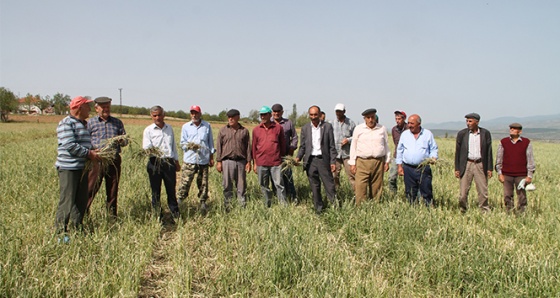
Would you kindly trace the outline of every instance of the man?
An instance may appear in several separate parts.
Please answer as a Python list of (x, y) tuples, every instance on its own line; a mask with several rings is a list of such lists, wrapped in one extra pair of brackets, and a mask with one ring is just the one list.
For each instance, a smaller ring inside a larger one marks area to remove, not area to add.
[(333, 129), (331, 124), (320, 120), (320, 108), (317, 106), (311, 106), (308, 111), (311, 122), (303, 126), (301, 130), (301, 144), (296, 159), (296, 164), (303, 160), (303, 166), (308, 178), (312, 192), (315, 210), (318, 215), (324, 210), (324, 203), (321, 194), (321, 181), (323, 182), (326, 191), (327, 197), (333, 206), (336, 206), (336, 196), (334, 180), (332, 174), (335, 170), (336, 152)]
[[(276, 123), (281, 125), (283, 129), (286, 142), (286, 156), (292, 156), (298, 144), (298, 137), (296, 129), (291, 120), (283, 118), (283, 106), (280, 104), (274, 104), (272, 107), (272, 114), (273, 118)], [(286, 190), (287, 199), (294, 199), (297, 203), (297, 199), (295, 185), (293, 179), (292, 169), (288, 168), (283, 171), (283, 178), (284, 186)], [(273, 191), (275, 190), (273, 184)]]
[(433, 200), (432, 179), (432, 172), (429, 163), (434, 163), (438, 157), (438, 147), (432, 133), (428, 130), (421, 127), (421, 119), (419, 115), (413, 114), (408, 119), (408, 130), (404, 131), (397, 146), (397, 154), (396, 163), (398, 166), (398, 175), (404, 176), (405, 192), (410, 204), (415, 204), (418, 199), (418, 190), (425, 201), (426, 206), (430, 206)]
[(275, 184), (278, 199), (281, 204), (286, 205), (286, 191), (283, 183), (281, 170), (282, 156), (286, 156), (286, 142), (282, 126), (271, 120), (272, 116), (272, 112), (271, 108), (267, 106), (263, 106), (260, 110), (261, 123), (253, 129), (252, 154), (254, 160), (253, 171), (258, 174), (258, 178), (265, 201), (266, 207), (271, 207), (271, 196), (272, 190), (269, 188), (270, 180)]
[(203, 215), (207, 212), (207, 207), (206, 202), (208, 198), (208, 169), (214, 165), (213, 155), (215, 151), (212, 130), (209, 123), (201, 119), (201, 108), (197, 105), (192, 105), (190, 109), (191, 120), (182, 126), (180, 145), (184, 153), (183, 158), (182, 175), (177, 197), (181, 201), (188, 197), (189, 191), (195, 175), (197, 175), (197, 179), (198, 195), (200, 203), (200, 210)]
[(396, 125), (392, 129), (392, 133), (391, 133), (393, 141), (395, 148), (393, 154), (393, 158), (390, 165), (389, 176), (389, 189), (391, 193), (396, 194), (398, 187), (397, 188), (398, 173), (397, 166), (395, 162), (396, 156), (396, 149), (400, 139), (402, 132), (408, 129), (406, 121), (406, 113), (403, 111), (394, 111)]
[(150, 111), (151, 117), (154, 123), (145, 128), (143, 134), (143, 141), (142, 145), (143, 149), (157, 148), (162, 154), (159, 156), (150, 156), (147, 165), (147, 170), (152, 192), (152, 206), (161, 221), (163, 218), (163, 214), (160, 201), (161, 193), (161, 184), (163, 180), (165, 186), (167, 197), (167, 203), (173, 219), (180, 219), (180, 214), (175, 192), (176, 182), (176, 174), (180, 169), (178, 158), (177, 148), (172, 127), (164, 122), (165, 112), (161, 106), (153, 106)]
[(383, 179), (384, 172), (388, 171), (390, 159), (390, 150), (388, 144), (388, 136), (386, 128), (382, 125), (377, 123), (376, 118), (377, 110), (372, 108), (365, 110), (362, 114), (365, 122), (357, 126), (353, 132), (352, 141), (350, 148), (350, 155), (349, 162), (351, 171), (355, 176), (355, 185), (356, 205), (358, 206), (367, 199), (369, 188), (370, 197), (379, 200), (382, 193)]
[(522, 125), (518, 123), (513, 123), (509, 125), (510, 131), (510, 137), (503, 138), (499, 143), (498, 148), (496, 162), (496, 169), (499, 181), (503, 184), (504, 194), (504, 201), (507, 211), (512, 211), (514, 207), (513, 190), (516, 189), (518, 201), (517, 208), (518, 212), (524, 212), (527, 205), (527, 200), (525, 186), (531, 183), (536, 168), (534, 158), (532, 145), (529, 139), (521, 137), (522, 129)]
[(493, 167), (492, 144), (492, 140), (490, 132), (483, 128), (479, 127), (480, 115), (476, 113), (470, 113), (465, 115), (467, 128), (458, 132), (456, 140), (455, 163), (455, 177), (460, 179), (460, 189), (459, 206), (462, 212), (466, 212), (468, 204), (468, 194), (474, 178), (478, 194), (478, 205), (481, 211), (485, 212), (490, 210), (488, 203), (488, 181), (492, 176)]
[[(68, 225), (70, 221), (75, 229), (80, 229), (86, 209), (88, 196), (88, 181), (81, 178), (88, 173), (84, 170), (87, 159), (94, 161), (99, 159), (96, 153), (92, 148), (90, 132), (86, 129), (87, 125), (86, 120), (89, 116), (90, 108), (89, 104), (92, 100), (79, 96), (70, 101), (70, 115), (60, 121), (57, 128), (57, 137), (58, 141), (57, 158), (55, 165), (57, 169), (60, 183), (60, 197), (56, 214), (55, 223), (55, 227), (58, 233), (68, 233)], [(70, 241), (68, 234), (58, 240), (67, 243)]]
[[(120, 153), (122, 147), (127, 145), (127, 141), (123, 140), (118, 143), (115, 157), (112, 163), (106, 167), (102, 167), (100, 162), (93, 163), (88, 178), (89, 197), (87, 205), (87, 210), (89, 211), (94, 198), (99, 190), (102, 180), (105, 179), (106, 195), (107, 199), (106, 204), (109, 214), (116, 218), (117, 214), (117, 206), (118, 188), (121, 172), (121, 158)], [(88, 122), (88, 129), (91, 135), (92, 144), (94, 149), (100, 149), (107, 145), (107, 140), (118, 136), (127, 135), (122, 121), (116, 118), (111, 116), (111, 103), (112, 99), (108, 97), (99, 97), (94, 100), (97, 116), (92, 118)]]
[(217, 137), (216, 146), (216, 168), (218, 172), (222, 173), (222, 180), (225, 210), (230, 210), (230, 202), (233, 195), (233, 184), (237, 190), (237, 197), (241, 206), (245, 208), (246, 202), (246, 173), (251, 172), (251, 159), (250, 134), (248, 130), (239, 123), (240, 113), (237, 109), (232, 109), (227, 112), (228, 124), (220, 129)]
[(339, 102), (335, 107), (336, 120), (333, 123), (335, 146), (337, 153), (336, 157), (335, 170), (333, 174), (336, 189), (340, 188), (340, 175), (342, 167), (343, 167), (351, 185), (353, 191), (355, 191), (355, 177), (350, 170), (350, 166), (348, 162), (349, 159), (350, 145), (352, 141), (352, 135), (356, 125), (352, 120), (345, 115), (345, 105)]
[(321, 122), (325, 122), (326, 120), (326, 113), (323, 111), (321, 111), (320, 114), (320, 118), (319, 118)]

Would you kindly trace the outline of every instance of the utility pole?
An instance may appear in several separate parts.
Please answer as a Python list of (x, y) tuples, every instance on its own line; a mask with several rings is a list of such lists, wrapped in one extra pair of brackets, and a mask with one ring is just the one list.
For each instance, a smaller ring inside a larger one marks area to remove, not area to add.
[(120, 98), (120, 116), (122, 119), (122, 88), (119, 88)]

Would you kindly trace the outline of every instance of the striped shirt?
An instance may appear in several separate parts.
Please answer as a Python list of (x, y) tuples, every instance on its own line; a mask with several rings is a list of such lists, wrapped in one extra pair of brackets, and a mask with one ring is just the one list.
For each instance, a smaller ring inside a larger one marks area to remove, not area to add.
[(145, 128), (143, 135), (143, 144), (142, 142), (143, 149), (155, 148), (159, 148), (163, 154), (162, 158), (171, 158), (178, 161), (178, 156), (177, 147), (175, 142), (173, 129), (170, 125), (164, 124), (163, 128), (158, 127), (156, 124), (152, 124)]
[(78, 119), (72, 116), (67, 116), (58, 123), (57, 130), (57, 137), (58, 141), (57, 158), (55, 165), (56, 169), (73, 170), (79, 170), (84, 168), (89, 151), (92, 147), (90, 134), (86, 126), (86, 122)]
[[(125, 135), (126, 133), (123, 122), (115, 117), (109, 116), (107, 120), (103, 120), (100, 116), (95, 116), (89, 120), (87, 125), (89, 131), (91, 135), (91, 139), (93, 147), (97, 149), (102, 148), (105, 144), (105, 140), (121, 135)], [(121, 152), (120, 145), (117, 150), (117, 154)]]
[[(352, 140), (352, 135), (356, 125), (350, 118), (346, 117), (342, 123), (336, 118), (332, 123), (334, 135), (335, 146), (337, 153), (337, 158), (344, 159), (349, 158), (350, 153), (350, 148)], [(342, 147), (342, 141), (345, 137), (349, 142)]]
[(216, 144), (216, 161), (220, 161), (229, 159), (234, 160), (240, 160), (251, 161), (250, 135), (248, 130), (239, 123), (239, 128), (235, 129), (228, 125), (221, 128), (218, 134)]

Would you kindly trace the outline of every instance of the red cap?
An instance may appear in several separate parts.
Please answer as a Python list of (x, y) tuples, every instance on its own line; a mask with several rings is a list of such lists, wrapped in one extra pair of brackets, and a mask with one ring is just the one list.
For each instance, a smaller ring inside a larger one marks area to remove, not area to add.
[(405, 112), (403, 111), (398, 111), (398, 110), (393, 113), (398, 114), (399, 114), (403, 115), (406, 120), (407, 116)]
[(201, 113), (201, 108), (197, 105), (193, 105), (190, 107), (190, 111), (195, 111), (199, 113)]
[(69, 105), (70, 109), (76, 109), (80, 107), (84, 104), (87, 104), (94, 101), (81, 96), (80, 96), (73, 98)]

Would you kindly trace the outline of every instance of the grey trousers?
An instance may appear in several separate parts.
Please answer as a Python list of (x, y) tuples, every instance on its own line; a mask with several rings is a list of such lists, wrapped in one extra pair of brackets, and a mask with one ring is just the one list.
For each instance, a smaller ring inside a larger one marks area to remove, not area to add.
[(283, 182), (281, 170), (281, 166), (257, 166), (257, 170), (258, 178), (265, 201), (265, 205), (270, 208), (271, 204), (272, 191), (269, 187), (269, 180), (272, 180), (276, 188), (277, 194), (278, 199), (280, 204), (287, 205), (286, 196), (286, 191)]
[(246, 176), (245, 167), (247, 163), (245, 160), (238, 161), (230, 160), (222, 160), (222, 176), (223, 178), (222, 182), (224, 198), (224, 202), (226, 206), (230, 204), (231, 199), (234, 195), (233, 188), (235, 185), (237, 192), (237, 197), (241, 206), (245, 206), (246, 202)]
[(73, 227), (77, 229), (81, 228), (83, 219), (85, 214), (88, 200), (88, 173), (83, 170), (67, 170), (60, 169), (58, 170), (60, 189), (60, 197), (56, 214), (55, 225), (57, 232), (68, 232), (68, 224), (72, 223)]

